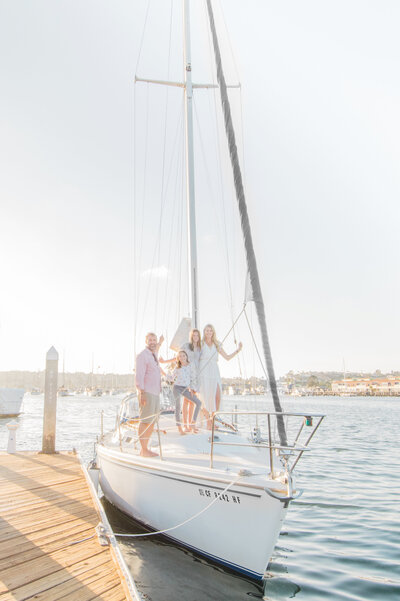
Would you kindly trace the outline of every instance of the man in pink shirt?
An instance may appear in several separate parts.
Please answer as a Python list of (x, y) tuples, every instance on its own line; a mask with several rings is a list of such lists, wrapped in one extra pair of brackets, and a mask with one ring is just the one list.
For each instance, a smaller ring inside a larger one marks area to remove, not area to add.
[(148, 333), (145, 339), (146, 343), (146, 347), (142, 352), (137, 355), (136, 360), (135, 381), (138, 394), (140, 423), (138, 433), (141, 446), (141, 455), (147, 457), (157, 456), (157, 454), (148, 449), (148, 443), (154, 428), (155, 423), (159, 413), (160, 407), (161, 377), (161, 372), (157, 356), (159, 344), (158, 345), (157, 336), (153, 333)]

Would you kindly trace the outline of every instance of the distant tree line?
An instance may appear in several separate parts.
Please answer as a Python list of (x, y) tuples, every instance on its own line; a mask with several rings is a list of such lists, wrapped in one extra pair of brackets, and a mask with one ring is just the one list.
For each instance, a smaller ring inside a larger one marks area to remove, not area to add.
[[(58, 386), (73, 390), (92, 388), (99, 388), (103, 390), (110, 390), (114, 389), (129, 390), (133, 388), (134, 384), (134, 374), (90, 373), (78, 372), (70, 373), (68, 372), (64, 373), (60, 372), (58, 376)], [(6, 371), (0, 373), (0, 387), (23, 388), (28, 391), (34, 389), (38, 389), (42, 391), (44, 389), (45, 371), (39, 371), (35, 372), (27, 371)]]

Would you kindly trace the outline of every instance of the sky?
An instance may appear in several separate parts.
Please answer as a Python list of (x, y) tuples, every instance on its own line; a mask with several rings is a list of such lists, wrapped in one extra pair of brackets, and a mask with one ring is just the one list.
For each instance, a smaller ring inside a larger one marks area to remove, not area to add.
[[(161, 353), (168, 355), (167, 343), (188, 307), (183, 154), (180, 142), (182, 131), (182, 90), (134, 84), (134, 76), (182, 81), (180, 2), (158, 1), (98, 0), (0, 0), (0, 370), (42, 370), (48, 348), (56, 346), (66, 371), (130, 372), (145, 331), (152, 328), (168, 337)], [(269, 334), (277, 374), (305, 370), (388, 371), (400, 369), (400, 317), (399, 248), (400, 148), (399, 3), (355, 0), (331, 2), (306, 1), (221, 0), (215, 4), (228, 83), (241, 83), (241, 91), (230, 91), (266, 309)], [(196, 207), (198, 222), (200, 324), (213, 323), (222, 340), (243, 306), (245, 273), (242, 245), (219, 114), (210, 117), (218, 92), (198, 91), (195, 100)], [(204, 84), (213, 77), (203, 2), (192, 0), (193, 79)], [(220, 361), (222, 375), (262, 373), (243, 314), (238, 324), (237, 338), (245, 343), (241, 363)], [(257, 327), (252, 303), (246, 309), (253, 330)], [(229, 353), (236, 347), (231, 335), (223, 345)], [(221, 134), (212, 133), (213, 118)]]

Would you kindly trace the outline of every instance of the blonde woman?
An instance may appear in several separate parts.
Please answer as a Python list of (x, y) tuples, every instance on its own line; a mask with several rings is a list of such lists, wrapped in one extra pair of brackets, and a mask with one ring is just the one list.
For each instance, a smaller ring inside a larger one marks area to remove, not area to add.
[[(189, 341), (182, 346), (182, 350), (186, 351), (190, 364), (194, 367), (196, 378), (198, 378), (201, 348), (201, 332), (197, 329), (192, 329), (189, 335)], [(183, 425), (185, 432), (189, 432), (191, 429), (190, 424), (192, 424), (195, 405), (184, 396), (182, 411), (183, 417)]]
[(204, 328), (199, 367), (199, 396), (203, 405), (203, 411), (206, 417), (208, 430), (212, 427), (211, 416), (214, 412), (219, 410), (221, 397), (222, 385), (218, 364), (218, 358), (220, 354), (225, 360), (231, 360), (242, 348), (242, 343), (240, 342), (237, 349), (230, 355), (226, 353), (217, 339), (215, 329), (211, 324), (207, 324)]

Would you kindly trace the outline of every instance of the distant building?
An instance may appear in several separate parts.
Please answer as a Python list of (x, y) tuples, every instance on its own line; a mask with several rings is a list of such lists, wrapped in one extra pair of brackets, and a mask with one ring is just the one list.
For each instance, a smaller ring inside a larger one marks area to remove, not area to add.
[(345, 379), (332, 381), (332, 391), (334, 394), (351, 395), (374, 395), (383, 396), (400, 395), (400, 377), (390, 376), (384, 376), (386, 377), (372, 378), (361, 378)]

